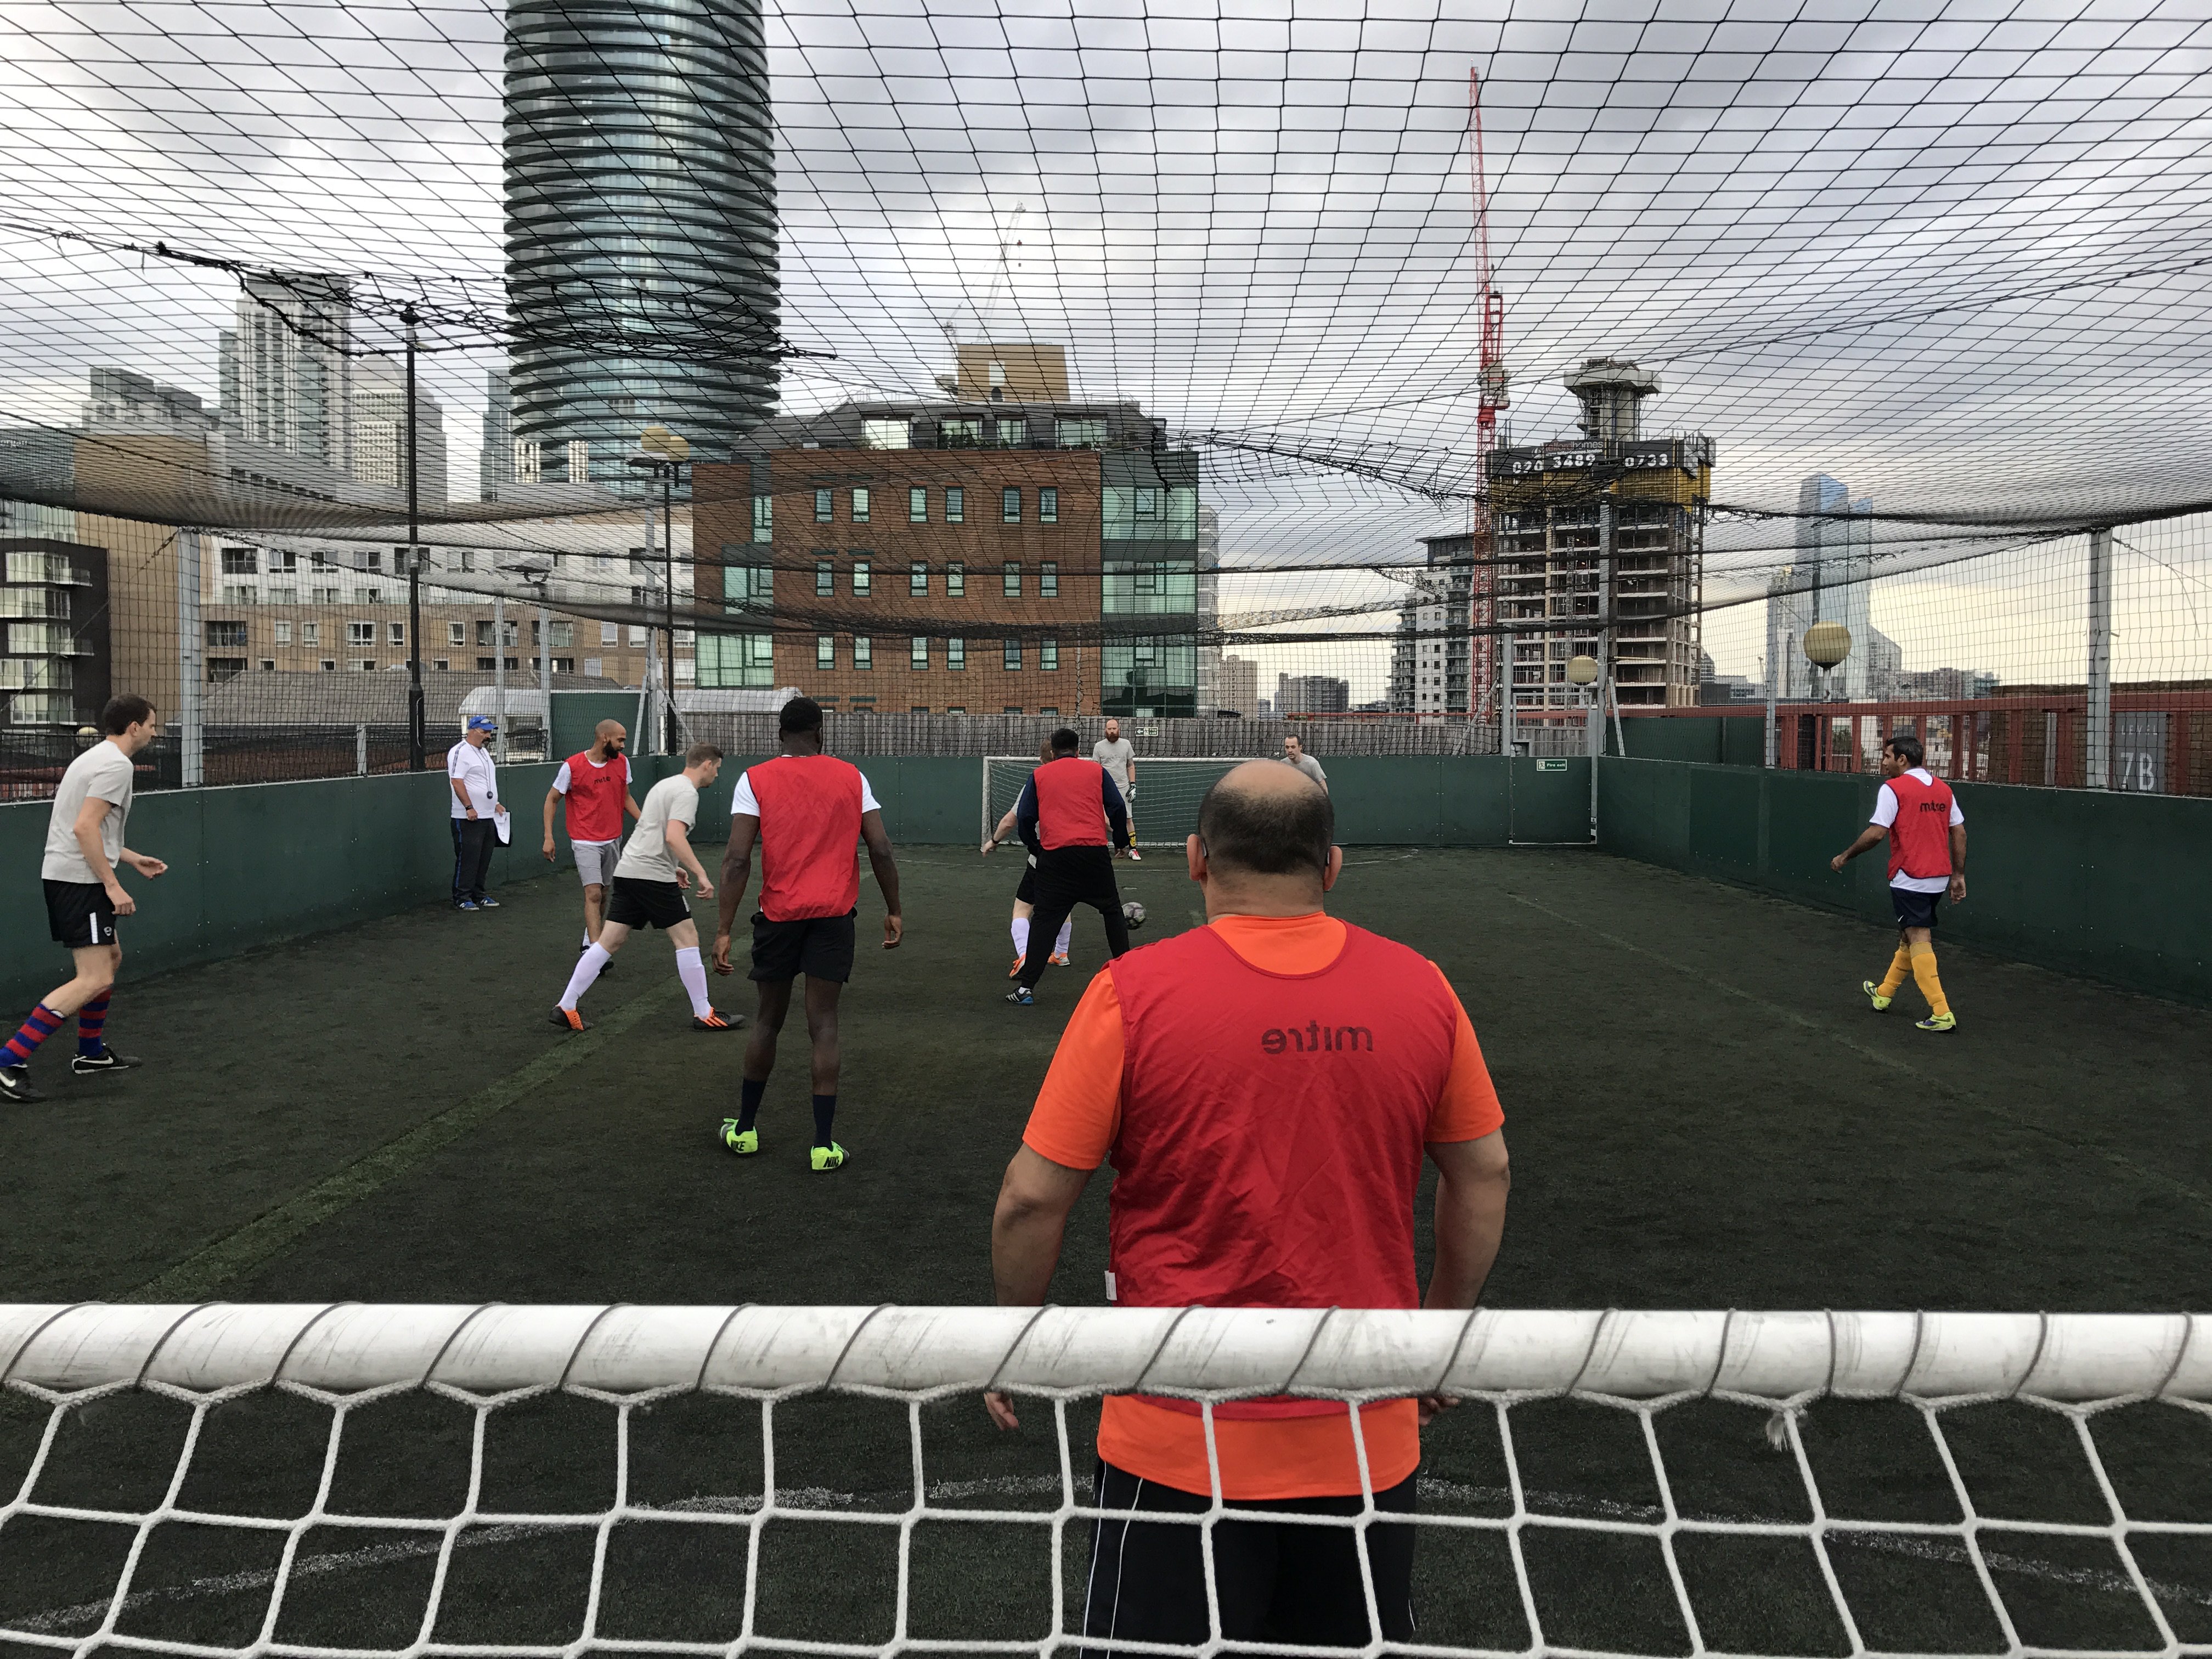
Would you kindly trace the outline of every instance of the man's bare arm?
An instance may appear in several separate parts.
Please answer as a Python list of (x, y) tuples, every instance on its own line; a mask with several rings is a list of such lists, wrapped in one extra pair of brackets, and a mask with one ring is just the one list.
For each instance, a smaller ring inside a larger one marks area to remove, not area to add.
[(1966, 831), (1964, 823), (1949, 825), (1949, 851), (1953, 872), (1948, 890), (1950, 900), (1954, 903), (1964, 902), (1966, 890), (1965, 866), (1966, 861)]
[[(1000, 1306), (1042, 1306), (1059, 1259), (1068, 1216), (1087, 1184), (1091, 1172), (1064, 1166), (1046, 1158), (1024, 1145), (1017, 1151), (1006, 1170), (992, 1223), (992, 1258), (994, 1295)], [(999, 1427), (1010, 1430), (1019, 1426), (1011, 1399), (1003, 1393), (986, 1392), (986, 1411)]]
[(1849, 862), (1887, 840), (1889, 831), (1880, 823), (1869, 823), (1844, 851), (1832, 860), (1832, 870), (1840, 872)]
[(1474, 1309), (1499, 1249), (1510, 1189), (1510, 1164), (1502, 1129), (1474, 1140), (1432, 1144), (1426, 1149), (1439, 1171), (1435, 1205), (1436, 1258), (1424, 1306), (1434, 1310)]
[(902, 916), (898, 876), (891, 842), (883, 824), (880, 809), (864, 812), (861, 822), (862, 836), (875, 881), (885, 901), (884, 949), (896, 948), (902, 936)]
[(665, 845), (683, 872), (688, 872), (697, 884), (702, 896), (712, 896), (714, 890), (690, 842), (689, 827), (672, 817), (665, 825), (664, 832)]
[(733, 971), (729, 957), (731, 939), (738, 908), (750, 881), (752, 850), (758, 834), (759, 820), (756, 815), (733, 814), (731, 819), (731, 830), (720, 872), (721, 880), (713, 963), (717, 973), (727, 974)]
[(556, 855), (554, 823), (559, 794), (558, 789), (549, 788), (544, 805), (544, 835), (542, 852), (549, 860)]

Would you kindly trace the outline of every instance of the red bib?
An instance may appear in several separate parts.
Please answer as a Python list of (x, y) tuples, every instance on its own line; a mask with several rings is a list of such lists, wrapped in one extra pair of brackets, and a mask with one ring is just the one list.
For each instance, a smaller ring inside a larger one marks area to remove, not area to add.
[[(1412, 950), (1348, 925), (1344, 949), (1326, 970), (1285, 976), (1252, 968), (1208, 927), (1127, 954), (1109, 965), (1125, 1026), (1124, 1106), (1111, 1160), (1117, 1172), (1109, 1202), (1110, 1259), (1117, 1304), (1138, 1306), (1412, 1308), (1419, 1304), (1413, 1218), (1428, 1123), (1448, 1082), (1458, 1019), (1457, 1006), (1435, 967)], [(1222, 1407), (1230, 1415), (1315, 1415), (1343, 1411), (1341, 1405), (1285, 1400)]]
[(617, 756), (596, 765), (586, 750), (568, 758), (569, 785), (566, 792), (568, 833), (572, 842), (602, 842), (617, 840), (622, 835), (624, 802), (629, 785), (627, 757)]
[(1948, 877), (1953, 874), (1948, 832), (1954, 797), (1948, 785), (1938, 778), (1923, 783), (1906, 774), (1887, 781), (1897, 800), (1898, 814), (1889, 829), (1889, 875), (1893, 878), (1900, 874), (1916, 878)]
[(1038, 833), (1042, 845), (1049, 851), (1074, 846), (1109, 846), (1108, 826), (1104, 813), (1103, 782), (1105, 770), (1097, 762), (1066, 756), (1039, 767), (1031, 775), (1038, 811)]
[(785, 756), (754, 765), (744, 774), (759, 808), (763, 874), (760, 910), (771, 921), (849, 915), (857, 906), (856, 848), (861, 830), (863, 775), (849, 763), (825, 755)]

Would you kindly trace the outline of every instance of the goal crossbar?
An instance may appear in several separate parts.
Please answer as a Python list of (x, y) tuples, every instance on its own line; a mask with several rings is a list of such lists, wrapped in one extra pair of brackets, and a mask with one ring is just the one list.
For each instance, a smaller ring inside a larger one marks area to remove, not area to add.
[(1632, 1401), (1711, 1396), (1781, 1403), (1817, 1397), (2212, 1402), (2212, 1316), (2009, 1313), (1485, 1310), (1476, 1312), (1059, 1308), (339, 1304), (0, 1304), (0, 1386), (51, 1399), (131, 1386), (209, 1395), (280, 1384), (342, 1395), (399, 1386), (434, 1386), (480, 1397), (553, 1388), (618, 1397), (659, 1392), (952, 1394), (990, 1388), (1071, 1397), (1131, 1390), (1206, 1399), (1286, 1393), (1370, 1399), (1433, 1391), (1492, 1400), (1562, 1395)]

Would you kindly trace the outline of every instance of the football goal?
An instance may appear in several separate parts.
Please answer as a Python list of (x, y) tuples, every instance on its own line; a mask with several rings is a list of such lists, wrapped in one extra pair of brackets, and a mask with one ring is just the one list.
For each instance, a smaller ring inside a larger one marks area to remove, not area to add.
[[(1139, 847), (1180, 847), (1197, 828), (1198, 807), (1206, 790), (1225, 773), (1253, 757), (1163, 757), (1156, 759), (1139, 756), (1135, 765), (1133, 817)], [(1034, 757), (989, 757), (984, 760), (983, 815), (979, 840), (988, 838), (1006, 813), (1012, 808), (1037, 763)]]
[[(1214, 1471), (1213, 1410), (1224, 1401), (1285, 1394), (1348, 1402), (1356, 1446), (1361, 1407), (1415, 1395), (1456, 1399), (1440, 1422), (1482, 1443), (1486, 1475), (1432, 1427), (1413, 1518), (1363, 1504), (1307, 1525), (1417, 1527), (1422, 1625), (1412, 1652), (1451, 1659), (1547, 1654), (2203, 1653), (2212, 1626), (2212, 1494), (2202, 1480), (2212, 1384), (2212, 1316), (2191, 1316), (405, 1305), (0, 1306), (0, 1638), (14, 1652), (126, 1649), (182, 1656), (737, 1654), (1071, 1653), (1082, 1641), (1092, 1490), (1082, 1407), (1110, 1391), (1194, 1401)], [(1013, 1437), (988, 1428), (976, 1395), (1008, 1393), (1024, 1420)], [(1970, 1419), (1994, 1408), (2016, 1443), (1997, 1453)], [(1884, 1413), (1852, 1468), (1850, 1411)], [(1236, 1521), (1218, 1503), (1169, 1519), (1205, 1529)], [(876, 1415), (834, 1425), (805, 1413), (822, 1401)], [(1929, 1469), (1932, 1497), (1904, 1498), (1912, 1458)], [(1677, 1419), (1720, 1410), (1718, 1432), (1682, 1435)]]

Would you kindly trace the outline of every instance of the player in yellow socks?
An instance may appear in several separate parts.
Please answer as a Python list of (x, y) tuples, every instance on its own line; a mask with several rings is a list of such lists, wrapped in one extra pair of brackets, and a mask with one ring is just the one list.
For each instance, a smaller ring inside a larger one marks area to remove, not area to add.
[(1838, 873), (1850, 860), (1886, 840), (1889, 842), (1889, 885), (1899, 929), (1899, 945), (1883, 981), (1862, 982), (1875, 1012), (1887, 1010), (1909, 974), (1928, 1002), (1930, 1015), (1917, 1024), (1924, 1031), (1950, 1031), (1957, 1024), (1939, 978), (1933, 941), (1939, 900), (1947, 891), (1953, 904), (1964, 901), (1966, 837), (1962, 813), (1948, 785), (1924, 769), (1923, 745), (1917, 738), (1902, 732), (1887, 741), (1882, 759), (1886, 782), (1880, 787), (1871, 822), (1853, 843), (1831, 862)]

